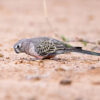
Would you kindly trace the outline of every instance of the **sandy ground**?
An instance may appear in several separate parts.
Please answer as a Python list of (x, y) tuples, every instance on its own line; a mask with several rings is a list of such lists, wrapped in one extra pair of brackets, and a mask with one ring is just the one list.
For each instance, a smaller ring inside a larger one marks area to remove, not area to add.
[[(100, 0), (47, 0), (47, 4), (48, 12), (49, 19), (53, 27), (50, 27), (47, 23), (44, 15), (43, 6), (43, 0), (0, 0), (0, 100), (100, 100), (100, 57), (93, 56), (74, 53), (66, 54), (61, 55), (57, 56), (58, 60), (50, 60), (48, 59), (40, 61), (32, 61), (30, 56), (23, 54), (18, 54), (20, 55), (15, 54), (14, 49), (13, 51), (13, 46), (19, 39), (26, 38), (45, 36), (53, 37), (57, 39), (61, 40), (60, 36), (64, 36), (69, 39), (73, 39), (80, 38), (88, 40), (94, 42), (100, 41)], [(94, 45), (89, 43), (86, 47), (82, 43), (76, 42), (72, 43), (72, 45), (81, 46), (85, 49), (91, 50)], [(97, 52), (100, 52), (100, 49), (98, 49)], [(56, 34), (53, 33), (56, 32)]]

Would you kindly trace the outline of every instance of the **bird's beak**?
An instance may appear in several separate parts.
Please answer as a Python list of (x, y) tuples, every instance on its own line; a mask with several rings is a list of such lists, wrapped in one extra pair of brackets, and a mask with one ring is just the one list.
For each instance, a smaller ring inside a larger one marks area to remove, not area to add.
[(20, 52), (16, 49), (14, 49), (17, 54)]
[(14, 50), (17, 54), (21, 52), (16, 48), (14, 48)]

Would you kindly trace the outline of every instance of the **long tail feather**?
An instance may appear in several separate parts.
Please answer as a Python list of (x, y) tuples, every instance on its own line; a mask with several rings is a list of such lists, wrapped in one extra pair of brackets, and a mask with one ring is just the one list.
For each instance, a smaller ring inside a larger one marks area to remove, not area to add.
[(100, 56), (100, 53), (95, 52), (86, 50), (84, 50), (80, 47), (74, 47), (74, 50), (73, 48), (72, 52), (76, 52), (86, 54), (91, 55)]

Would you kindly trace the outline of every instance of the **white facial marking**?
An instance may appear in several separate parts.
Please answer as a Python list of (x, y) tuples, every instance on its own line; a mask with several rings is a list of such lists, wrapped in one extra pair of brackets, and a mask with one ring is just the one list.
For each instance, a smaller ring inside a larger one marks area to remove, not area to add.
[(20, 48), (22, 44), (22, 43), (17, 44), (19, 45)]
[(31, 43), (30, 44), (29, 54), (32, 56), (38, 56), (37, 51), (36, 53), (34, 45), (35, 44)]

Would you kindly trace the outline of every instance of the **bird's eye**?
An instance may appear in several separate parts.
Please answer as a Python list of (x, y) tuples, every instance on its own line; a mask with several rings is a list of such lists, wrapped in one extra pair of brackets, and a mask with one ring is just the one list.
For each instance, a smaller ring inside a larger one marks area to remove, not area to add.
[(21, 46), (17, 45), (17, 49), (18, 48)]
[(21, 46), (21, 44), (19, 44), (18, 43), (17, 48), (20, 48)]

